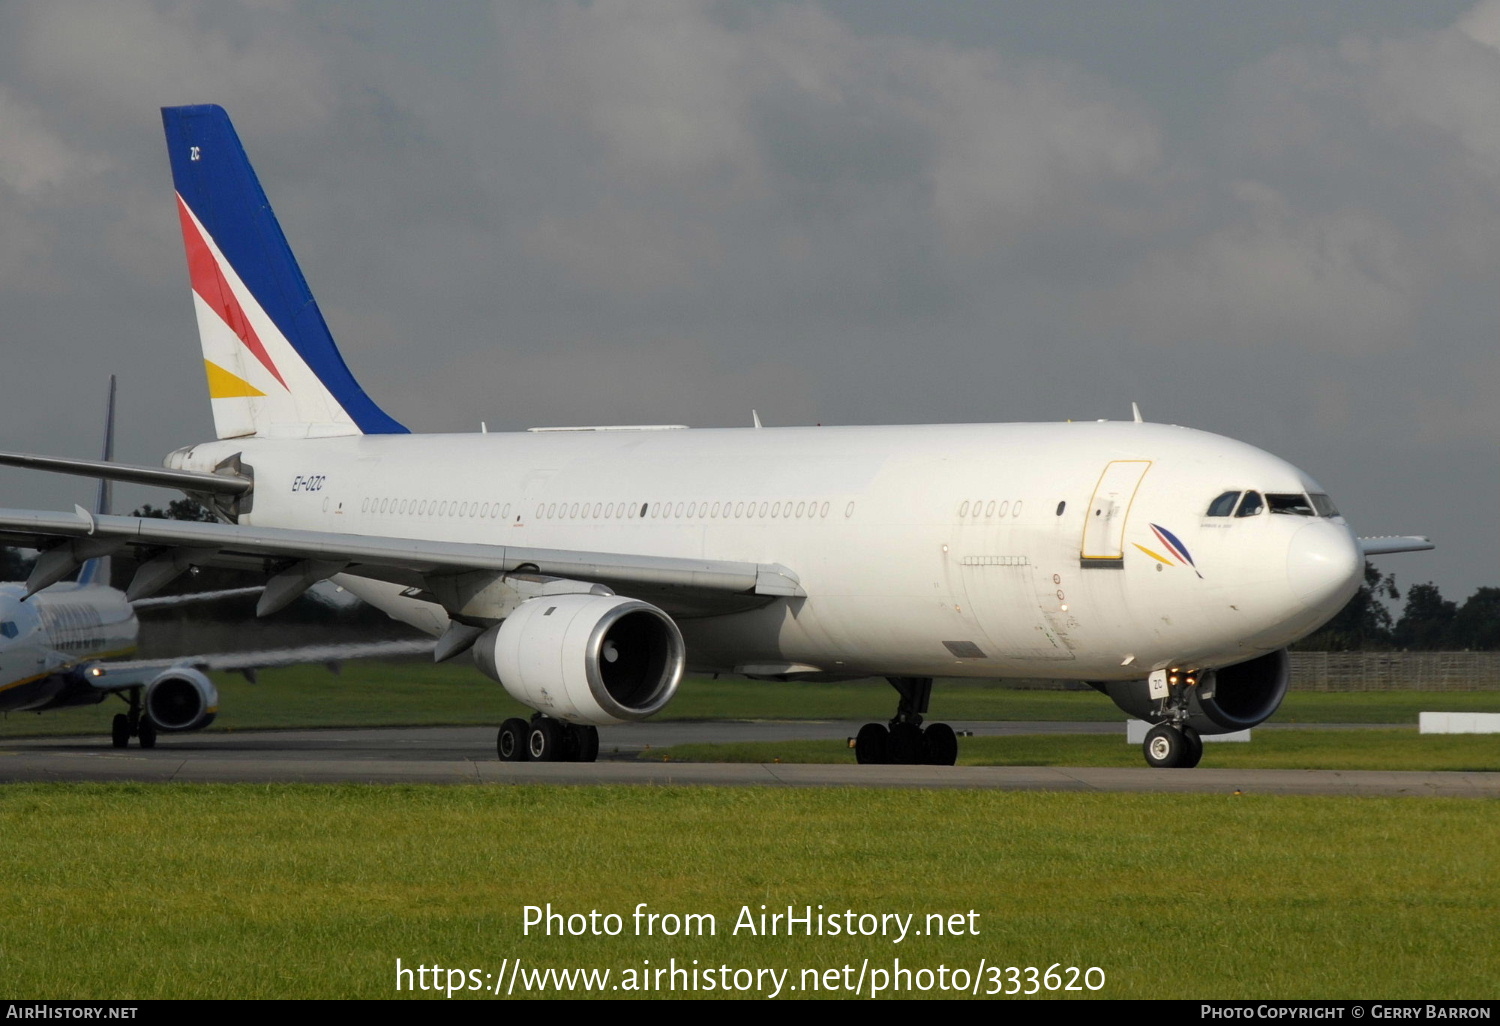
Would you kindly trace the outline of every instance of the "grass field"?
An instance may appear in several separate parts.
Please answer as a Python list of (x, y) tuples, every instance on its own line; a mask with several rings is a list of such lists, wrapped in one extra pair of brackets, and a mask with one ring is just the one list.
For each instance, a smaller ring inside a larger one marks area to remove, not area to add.
[[(19, 998), (395, 997), (396, 967), (432, 966), (501, 974), (509, 967), (610, 969), (615, 985), (649, 964), (790, 970), (782, 985), (805, 986), (801, 970), (866, 969), (966, 970), (982, 987), (1015, 985), (979, 966), (1101, 967), (1104, 998), (1494, 998), (1500, 922), (1500, 835), (1492, 802), (1443, 800), (770, 789), (476, 787), (20, 785), (0, 789), (0, 871), (8, 886), (0, 911), (0, 991)], [(963, 915), (977, 936), (769, 937), (730, 933), (742, 906), (878, 913)], [(523, 906), (549, 904), (562, 913), (620, 913), (624, 932), (616, 937), (523, 936)], [(634, 937), (630, 912), (642, 901), (651, 911), (715, 915), (716, 936)]]
[[(507, 717), (528, 714), (499, 687), (465, 664), (436, 665), (423, 661), (350, 663), (339, 676), (317, 666), (265, 671), (256, 685), (236, 675), (218, 676), (222, 710), (212, 730), (353, 726), (497, 724)], [(797, 684), (689, 678), (660, 719), (888, 719), (896, 706), (894, 692), (885, 683)], [(1093, 691), (1014, 690), (986, 682), (944, 680), (933, 689), (932, 718), (955, 720), (1032, 720), (1121, 721), (1124, 715), (1105, 697)], [(1500, 712), (1500, 692), (1370, 692), (1343, 695), (1292, 690), (1274, 720), (1280, 722), (1415, 723), (1421, 709)], [(108, 733), (110, 718), (124, 706), (111, 698), (100, 705), (40, 714), (14, 713), (0, 720), (0, 737), (45, 734)]]

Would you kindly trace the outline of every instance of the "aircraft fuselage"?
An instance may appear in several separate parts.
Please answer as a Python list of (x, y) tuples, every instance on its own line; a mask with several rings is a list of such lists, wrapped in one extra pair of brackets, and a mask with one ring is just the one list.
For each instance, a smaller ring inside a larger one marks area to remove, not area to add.
[[(1362, 563), (1354, 534), (1337, 515), (1206, 516), (1214, 497), (1234, 490), (1310, 495), (1322, 489), (1297, 467), (1244, 443), (1192, 429), (1130, 422), (675, 430), (591, 430), (465, 435), (360, 435), (326, 438), (220, 440), (177, 451), (167, 465), (206, 472), (235, 454), (254, 473), (254, 499), (241, 524), (408, 538), (783, 564), (795, 573), (807, 595), (736, 612), (675, 610), (693, 668), (763, 676), (1018, 676), (1102, 680), (1135, 678), (1168, 665), (1222, 666), (1280, 649), (1328, 620), (1358, 588)], [(342, 575), (339, 584), (431, 634), (448, 625), (442, 607), (401, 597), (399, 587)]]

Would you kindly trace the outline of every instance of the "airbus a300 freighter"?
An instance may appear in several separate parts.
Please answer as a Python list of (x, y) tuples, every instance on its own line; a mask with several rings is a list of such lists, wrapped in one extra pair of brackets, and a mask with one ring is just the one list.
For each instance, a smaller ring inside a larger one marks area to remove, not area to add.
[(596, 427), (453, 435), (412, 435), (366, 396), (345, 366), (227, 116), (219, 106), (165, 108), (163, 112), (217, 437), (170, 453), (164, 469), (11, 454), (6, 463), (174, 486), (210, 506), (223, 523), (176, 523), (119, 517), (4, 511), (0, 531), (11, 541), (45, 548), (54, 568), (133, 545), (147, 555), (129, 595), (140, 598), (192, 565), (251, 566), (269, 575), (259, 612), (272, 612), (323, 578), (437, 637), (439, 659), (472, 650), (476, 666), (537, 714), (502, 724), (496, 745), (502, 759), (594, 759), (598, 725), (645, 719), (670, 703), (685, 669), (784, 681), (886, 677), (899, 695), (892, 720), (863, 727), (855, 745), (859, 762), (953, 763), (958, 745), (951, 727), (924, 723), (934, 677), (1021, 677), (1086, 680), (1131, 714), (1154, 723), (1144, 753), (1153, 766), (1193, 766), (1202, 754), (1201, 735), (1246, 729), (1274, 714), (1290, 682), (1287, 646), (1321, 626), (1357, 591), (1366, 554), (1432, 547), (1424, 538), (1359, 540), (1309, 474), (1252, 446), (1197, 430), (1140, 422), (715, 429)]

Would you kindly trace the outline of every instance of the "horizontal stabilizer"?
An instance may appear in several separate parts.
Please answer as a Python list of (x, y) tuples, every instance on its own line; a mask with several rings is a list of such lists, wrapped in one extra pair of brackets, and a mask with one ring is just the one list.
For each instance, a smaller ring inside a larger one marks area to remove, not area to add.
[(198, 472), (93, 460), (46, 456), (33, 454), (0, 452), (0, 465), (82, 476), (98, 479), (172, 488), (187, 492), (208, 493), (236, 496), (251, 490), (252, 482), (245, 478)]

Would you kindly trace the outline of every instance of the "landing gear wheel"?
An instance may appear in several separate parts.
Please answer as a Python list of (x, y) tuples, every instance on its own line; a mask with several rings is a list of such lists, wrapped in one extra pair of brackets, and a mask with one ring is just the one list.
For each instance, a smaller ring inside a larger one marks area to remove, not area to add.
[(125, 749), (128, 745), (131, 732), (128, 715), (121, 713), (113, 716), (111, 731), (111, 738), (113, 747), (119, 749)]
[(955, 765), (958, 751), (958, 741), (955, 731), (947, 723), (935, 723), (928, 726), (922, 731), (922, 762), (928, 765)]
[(889, 730), (881, 723), (868, 723), (861, 727), (855, 739), (856, 763), (861, 764), (883, 764), (888, 762)]
[(140, 746), (144, 749), (151, 749), (155, 747), (157, 739), (157, 728), (151, 720), (143, 716), (139, 722), (137, 734)]
[(501, 761), (514, 762), (525, 761), (528, 756), (527, 746), (530, 726), (524, 719), (512, 718), (504, 721), (499, 729), (497, 737), (497, 753)]
[(1180, 768), (1195, 768), (1201, 760), (1204, 746), (1202, 738), (1197, 731), (1189, 727), (1184, 727), (1182, 731), (1186, 744), (1183, 759), (1179, 764)]
[(909, 723), (899, 723), (890, 728), (889, 761), (894, 764), (905, 765), (921, 764), (923, 761), (923, 740), (921, 728)]
[(546, 762), (561, 760), (564, 737), (563, 733), (565, 725), (559, 721), (545, 717), (541, 717), (531, 722), (528, 736), (527, 753), (531, 761)]
[(1188, 753), (1189, 744), (1182, 731), (1168, 724), (1160, 724), (1148, 731), (1142, 748), (1148, 765), (1157, 768), (1177, 768), (1185, 765), (1184, 760)]
[(592, 763), (597, 760), (599, 748), (599, 736), (597, 728), (591, 725), (573, 725), (570, 730), (574, 735), (574, 755), (575, 761), (583, 763)]

